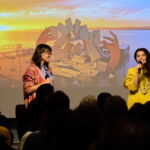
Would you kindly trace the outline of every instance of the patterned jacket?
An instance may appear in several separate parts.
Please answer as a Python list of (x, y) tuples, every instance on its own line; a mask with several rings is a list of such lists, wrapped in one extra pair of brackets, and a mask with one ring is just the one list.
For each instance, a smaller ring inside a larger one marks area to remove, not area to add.
[[(39, 67), (38, 68), (35, 64), (31, 64), (27, 69), (25, 72), (25, 74), (23, 76), (23, 84), (24, 96), (24, 100), (28, 103), (29, 103), (35, 98), (36, 94), (36, 92), (29, 93), (29, 88), (45, 81), (45, 78), (41, 71)], [(49, 71), (52, 76), (52, 74), (51, 67), (50, 69), (49, 67)]]

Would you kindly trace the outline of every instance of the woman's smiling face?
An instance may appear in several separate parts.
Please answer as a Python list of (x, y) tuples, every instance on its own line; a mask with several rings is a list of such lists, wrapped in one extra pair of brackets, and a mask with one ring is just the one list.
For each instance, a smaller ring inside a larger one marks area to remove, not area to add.
[(41, 55), (42, 63), (46, 62), (50, 62), (52, 54), (52, 52), (46, 51), (44, 53), (43, 51)]
[(137, 62), (141, 62), (142, 64), (146, 64), (147, 62), (147, 56), (144, 51), (138, 51), (136, 55), (136, 60)]

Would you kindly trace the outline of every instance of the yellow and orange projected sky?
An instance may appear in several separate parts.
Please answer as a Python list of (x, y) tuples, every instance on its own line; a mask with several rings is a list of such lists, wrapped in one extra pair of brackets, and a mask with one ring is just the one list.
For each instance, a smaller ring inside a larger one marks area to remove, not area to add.
[(86, 24), (89, 28), (100, 27), (145, 27), (150, 26), (150, 0), (120, 0), (122, 1), (114, 0), (91, 0), (93, 1), (85, 0), (15, 0), (11, 1), (5, 0), (0, 0), (0, 46), (9, 44), (26, 43), (26, 46), (33, 46), (37, 38), (42, 30), (49, 26), (56, 26), (59, 22), (63, 24), (67, 18), (71, 18), (73, 22), (76, 19), (80, 19), (82, 24)]

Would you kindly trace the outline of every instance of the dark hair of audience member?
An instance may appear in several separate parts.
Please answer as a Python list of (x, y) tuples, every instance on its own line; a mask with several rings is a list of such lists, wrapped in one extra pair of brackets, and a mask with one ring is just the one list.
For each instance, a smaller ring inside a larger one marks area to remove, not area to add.
[(0, 126), (2, 126), (8, 129), (8, 130), (10, 134), (11, 140), (11, 145), (13, 142), (14, 136), (12, 131), (11, 130), (10, 122), (8, 118), (4, 115), (0, 114)]
[(43, 108), (45, 104), (45, 97), (47, 97), (47, 96), (52, 94), (54, 91), (54, 87), (52, 85), (48, 84), (44, 84), (42, 85), (37, 89), (36, 94), (36, 98), (34, 100), (29, 103), (27, 110), (30, 111), (34, 111), (33, 114), (34, 112), (36, 116), (36, 112), (37, 114), (41, 113), (42, 110), (43, 112)]
[(97, 102), (95, 96), (91, 95), (86, 95), (88, 96), (83, 97), (80, 102), (79, 107), (97, 107)]
[(0, 135), (0, 149), (3, 150), (16, 150), (10, 146), (5, 142), (5, 138), (4, 137)]
[(106, 99), (106, 100), (104, 104), (104, 114), (106, 118), (110, 118), (111, 119), (121, 117), (127, 116), (128, 110), (126, 102), (121, 96), (119, 96), (115, 95), (117, 96), (112, 96)]
[(132, 119), (122, 118), (124, 119), (119, 118), (116, 122), (115, 125), (110, 128), (103, 129), (106, 131), (105, 134), (101, 135), (95, 146), (92, 150), (114, 150), (144, 150), (149, 149), (150, 130), (149, 126), (142, 120), (138, 119)]
[[(46, 105), (43, 117), (43, 123), (41, 127), (41, 130), (45, 130), (46, 128), (47, 132), (46, 139), (50, 142), (50, 146), (51, 148), (60, 149), (61, 147), (61, 142), (63, 137), (61, 137), (65, 134), (64, 132), (64, 128), (65, 122), (70, 114), (72, 113), (72, 110), (70, 108), (70, 99), (68, 95), (64, 92), (60, 90), (57, 91), (53, 93), (53, 94), (46, 98)], [(57, 144), (58, 143), (60, 144)]]
[(144, 107), (144, 105), (140, 103), (135, 103), (129, 110), (128, 112), (128, 116), (131, 118), (143, 119)]
[(39, 130), (41, 125), (41, 120), (45, 105), (45, 101), (44, 101), (47, 96), (52, 94), (54, 90), (53, 86), (49, 84), (44, 84), (42, 85), (37, 89), (36, 94), (36, 98), (30, 102), (25, 112), (19, 117), (17, 127), (18, 125), (18, 135), (20, 140), (25, 132), (26, 133), (28, 131), (34, 131), (32, 132)]
[(146, 102), (143, 106), (143, 118), (146, 123), (150, 126), (150, 101)]
[(97, 97), (97, 104), (98, 108), (101, 113), (104, 113), (104, 104), (107, 98), (111, 97), (112, 95), (110, 93), (106, 92), (104, 92), (100, 93)]
[(48, 95), (52, 93), (54, 91), (54, 87), (50, 84), (44, 84), (42, 85), (38, 88), (36, 92), (36, 96), (35, 100), (39, 102), (43, 102), (43, 98)]
[[(86, 102), (88, 101), (83, 101), (86, 103), (81, 103), (73, 112), (68, 120), (65, 130), (65, 135), (63, 141), (63, 145), (64, 143), (62, 150), (86, 150), (95, 140), (98, 136), (98, 131), (100, 127), (101, 121), (101, 117), (97, 108), (97, 105), (89, 103)], [(97, 102), (92, 101), (95, 103)]]
[(60, 111), (61, 110), (70, 109), (70, 100), (67, 94), (64, 92), (60, 90), (59, 90), (55, 92), (51, 95), (47, 97), (45, 101), (46, 101), (45, 109), (44, 111), (43, 120), (44, 118), (43, 124), (41, 128), (49, 128), (52, 124), (50, 123), (54, 120), (51, 120), (56, 118), (53, 118), (56, 112)]

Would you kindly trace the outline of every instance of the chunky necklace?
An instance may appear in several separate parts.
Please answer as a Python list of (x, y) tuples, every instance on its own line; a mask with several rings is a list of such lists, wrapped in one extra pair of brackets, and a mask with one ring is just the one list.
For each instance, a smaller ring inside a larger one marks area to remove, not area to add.
[(150, 79), (149, 79), (145, 77), (142, 81), (143, 82), (140, 82), (139, 88), (141, 92), (141, 93), (145, 95), (150, 88)]

